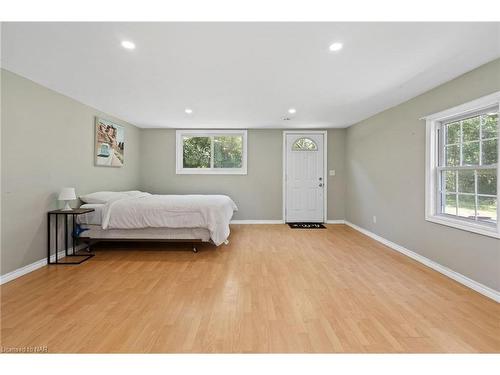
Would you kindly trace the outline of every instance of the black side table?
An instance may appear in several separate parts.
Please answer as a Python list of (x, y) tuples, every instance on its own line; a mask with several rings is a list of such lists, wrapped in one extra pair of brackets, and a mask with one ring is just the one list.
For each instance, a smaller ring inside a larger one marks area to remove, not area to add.
[[(70, 211), (58, 210), (49, 211), (47, 215), (48, 223), (48, 235), (47, 258), (47, 264), (66, 264), (71, 265), (80, 264), (94, 256), (95, 255), (90, 253), (84, 254), (77, 254), (76, 250), (77, 238), (75, 237), (76, 225), (76, 216), (94, 211), (94, 209), (74, 209)], [(59, 244), (58, 232), (59, 230), (59, 216), (63, 215), (64, 219), (65, 257), (84, 257), (83, 259), (74, 262), (68, 261), (62, 262), (58, 260)], [(55, 219), (55, 262), (51, 262), (51, 219), (54, 215)], [(72, 216), (72, 243), (73, 245), (71, 254), (68, 253), (68, 216)], [(86, 250), (89, 252), (90, 248), (88, 244), (87, 247), (80, 250)]]

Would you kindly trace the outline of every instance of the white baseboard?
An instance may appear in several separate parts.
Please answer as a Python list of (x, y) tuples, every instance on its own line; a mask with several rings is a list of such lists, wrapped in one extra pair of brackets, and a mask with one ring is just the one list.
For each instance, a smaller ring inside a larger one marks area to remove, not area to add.
[(284, 224), (284, 221), (282, 220), (231, 220), (230, 224)]
[[(24, 275), (42, 267), (47, 265), (47, 257), (40, 260), (20, 268), (0, 276), (0, 285), (1, 285)], [(65, 256), (65, 250), (63, 250), (58, 252), (58, 258), (61, 258)], [(51, 257), (51, 262), (55, 261), (55, 256), (54, 253)], [(68, 251), (72, 252), (72, 248), (69, 248)], [(78, 247), (82, 248), (86, 246), (82, 245)], [(79, 250), (77, 246), (77, 251)]]
[[(286, 222), (283, 220), (233, 220), (229, 223), (234, 224), (283, 224)], [(327, 219), (326, 224), (345, 224), (345, 220), (328, 220)]]
[(339, 219), (341, 220), (328, 220), (327, 219), (326, 224), (345, 224), (345, 220)]
[(436, 262), (414, 252), (402, 246), (388, 240), (376, 234), (358, 226), (346, 220), (345, 224), (375, 240), (415, 260), (452, 279), (474, 290), (479, 293), (500, 303), (500, 291), (495, 290), (485, 285), (471, 279)]

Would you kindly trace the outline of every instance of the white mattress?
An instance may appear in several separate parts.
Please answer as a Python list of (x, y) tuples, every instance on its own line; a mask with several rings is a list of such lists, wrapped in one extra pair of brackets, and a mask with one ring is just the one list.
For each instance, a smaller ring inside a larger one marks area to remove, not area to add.
[(130, 229), (153, 228), (207, 228), (210, 233), (211, 239), (216, 245), (220, 245), (226, 241), (230, 233), (229, 221), (237, 207), (230, 197), (223, 195), (155, 195), (147, 193), (141, 193), (133, 197), (117, 198), (106, 203), (103, 209), (102, 224), (102, 229)]
[(77, 218), (77, 222), (80, 224), (102, 225), (103, 210), (105, 205), (103, 204), (84, 204), (79, 207), (83, 209), (86, 208), (92, 208), (95, 210), (94, 211), (86, 214), (78, 215)]
[(102, 239), (128, 239), (132, 240), (137, 239), (166, 240), (200, 240), (204, 242), (210, 242), (210, 233), (208, 229), (204, 228), (154, 228), (132, 229), (108, 229), (104, 230), (100, 225), (85, 225), (85, 227), (90, 229), (82, 232), (80, 236), (81, 238)]

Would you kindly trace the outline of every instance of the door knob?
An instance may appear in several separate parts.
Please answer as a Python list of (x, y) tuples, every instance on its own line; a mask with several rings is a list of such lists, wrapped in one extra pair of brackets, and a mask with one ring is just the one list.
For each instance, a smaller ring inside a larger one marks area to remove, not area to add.
[(323, 185), (323, 183), (319, 183), (319, 187), (322, 187)]
[(319, 177), (319, 181), (322, 181), (322, 177)]

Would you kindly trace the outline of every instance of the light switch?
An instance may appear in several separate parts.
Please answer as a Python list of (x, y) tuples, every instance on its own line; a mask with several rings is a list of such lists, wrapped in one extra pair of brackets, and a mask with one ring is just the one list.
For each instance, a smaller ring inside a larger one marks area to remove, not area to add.
[(335, 170), (329, 170), (329, 176), (335, 176)]

